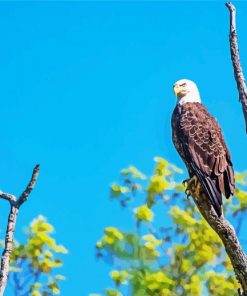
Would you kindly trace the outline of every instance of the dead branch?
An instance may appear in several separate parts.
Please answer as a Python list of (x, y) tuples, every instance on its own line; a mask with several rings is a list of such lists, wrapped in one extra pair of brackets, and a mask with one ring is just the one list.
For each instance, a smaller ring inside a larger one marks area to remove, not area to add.
[(210, 202), (202, 188), (201, 183), (197, 182), (197, 186), (191, 186), (189, 189), (192, 196), (200, 212), (205, 219), (211, 227), (218, 235), (222, 241), (226, 251), (229, 257), (235, 272), (237, 280), (238, 280), (243, 290), (238, 292), (242, 296), (247, 295), (247, 257), (240, 244), (234, 229), (232, 225), (225, 219), (223, 215), (219, 218)]
[(246, 133), (247, 131), (247, 89), (243, 72), (240, 60), (238, 45), (238, 41), (236, 27), (236, 9), (234, 5), (229, 2), (225, 4), (229, 10), (230, 14), (230, 29), (229, 38), (230, 46), (231, 58), (234, 71), (234, 76), (236, 81), (239, 94), (239, 101), (241, 102), (242, 106), (243, 113), (245, 121)]
[(13, 249), (14, 235), (15, 228), (18, 212), (21, 206), (27, 199), (34, 187), (36, 183), (38, 177), (39, 169), (39, 165), (36, 165), (33, 171), (32, 176), (26, 188), (17, 200), (14, 195), (8, 193), (0, 192), (0, 198), (4, 199), (9, 201), (10, 205), (11, 205), (9, 214), (5, 238), (5, 243), (4, 248), (1, 259), (0, 280), (0, 296), (4, 294), (8, 278), (10, 257)]
[[(220, 219), (214, 216), (210, 217), (207, 210), (205, 212), (202, 208), (203, 205), (199, 206), (200, 202), (194, 198), (202, 214), (208, 222), (212, 228), (216, 231), (222, 240), (225, 247), (227, 253), (230, 259), (234, 269), (236, 276), (240, 283), (243, 291), (239, 291), (239, 295), (247, 295), (247, 259), (246, 255), (242, 249), (240, 245), (235, 232), (232, 226), (224, 218)], [(236, 9), (234, 5), (229, 1), (226, 5), (230, 13), (230, 27), (229, 38), (231, 58), (233, 67), (235, 80), (237, 84), (237, 87), (244, 117), (245, 121), (245, 128), (247, 134), (247, 89), (243, 72), (240, 60), (238, 42), (237, 32), (236, 27)]]
[(34, 169), (30, 180), (26, 188), (22, 194), (21, 195), (16, 202), (16, 206), (19, 207), (25, 202), (33, 189), (36, 183), (38, 176), (40, 166), (38, 165), (36, 165)]

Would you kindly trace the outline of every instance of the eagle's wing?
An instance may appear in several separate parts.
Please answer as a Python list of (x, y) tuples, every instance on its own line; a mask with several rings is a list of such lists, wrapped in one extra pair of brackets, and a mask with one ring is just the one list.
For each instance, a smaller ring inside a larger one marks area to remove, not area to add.
[(230, 154), (224, 141), (220, 127), (216, 120), (211, 116), (203, 105), (199, 103), (187, 104), (188, 105), (177, 127), (177, 135), (183, 147), (183, 154), (190, 166), (202, 183), (209, 196), (209, 197), (219, 212), (221, 212), (221, 206), (222, 202), (221, 193), (228, 198), (234, 193), (234, 174)]

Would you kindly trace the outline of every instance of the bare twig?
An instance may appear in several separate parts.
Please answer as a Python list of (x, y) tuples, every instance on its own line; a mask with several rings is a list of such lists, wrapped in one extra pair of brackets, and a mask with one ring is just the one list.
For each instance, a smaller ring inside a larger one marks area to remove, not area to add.
[(11, 204), (16, 202), (16, 197), (13, 195), (8, 193), (0, 192), (0, 198), (7, 200), (11, 203)]
[(4, 294), (8, 278), (9, 268), (10, 256), (13, 249), (14, 235), (15, 228), (18, 212), (20, 207), (27, 199), (35, 185), (38, 176), (39, 170), (39, 165), (36, 165), (33, 171), (31, 179), (28, 185), (24, 191), (17, 200), (15, 196), (11, 194), (0, 192), (0, 198), (2, 198), (9, 201), (11, 206), (9, 215), (8, 220), (5, 238), (5, 244), (1, 259), (0, 282), (0, 296)]
[(238, 47), (238, 43), (236, 27), (236, 9), (234, 5), (229, 2), (225, 4), (229, 10), (230, 14), (230, 30), (229, 37), (231, 56), (234, 72), (234, 76), (236, 81), (239, 94), (239, 99), (242, 105), (242, 108), (245, 121), (246, 131), (247, 133), (247, 89), (243, 72), (240, 61), (239, 51)]
[(30, 180), (26, 188), (19, 198), (18, 199), (16, 203), (16, 206), (19, 207), (25, 202), (33, 189), (35, 185), (36, 181), (37, 180), (40, 166), (38, 165), (36, 165), (34, 169)]
[(200, 212), (205, 219), (211, 227), (218, 235), (222, 241), (224, 245), (226, 252), (229, 257), (235, 272), (237, 280), (238, 280), (242, 288), (242, 292), (239, 292), (241, 296), (247, 295), (247, 257), (242, 248), (239, 242), (236, 234), (232, 225), (225, 219), (223, 215), (219, 218), (209, 200), (204, 192), (200, 183), (198, 182), (196, 187), (189, 187), (192, 196)]

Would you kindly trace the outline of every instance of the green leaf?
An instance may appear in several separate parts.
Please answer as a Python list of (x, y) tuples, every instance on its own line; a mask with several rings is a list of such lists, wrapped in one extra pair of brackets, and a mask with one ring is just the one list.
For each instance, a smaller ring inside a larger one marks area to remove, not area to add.
[(121, 170), (121, 175), (126, 176), (130, 175), (132, 178), (137, 179), (145, 180), (146, 178), (146, 176), (142, 173), (135, 167), (134, 166), (130, 166), (126, 169)]
[(55, 278), (57, 281), (62, 281), (66, 280), (66, 277), (62, 275), (56, 275)]

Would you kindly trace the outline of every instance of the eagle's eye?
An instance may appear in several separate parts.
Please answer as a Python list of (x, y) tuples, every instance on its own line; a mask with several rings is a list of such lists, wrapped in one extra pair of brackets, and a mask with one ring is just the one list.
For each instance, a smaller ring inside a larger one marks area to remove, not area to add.
[(186, 86), (186, 83), (184, 83), (179, 86), (183, 86), (182, 87)]

